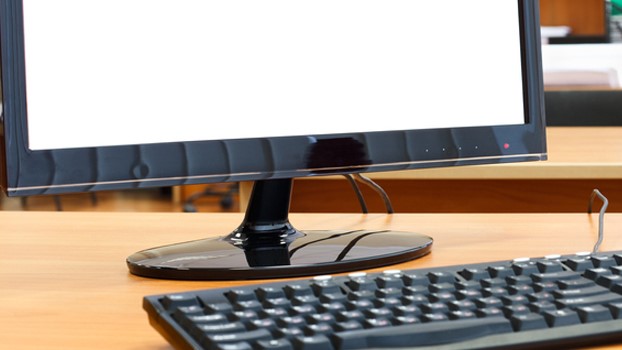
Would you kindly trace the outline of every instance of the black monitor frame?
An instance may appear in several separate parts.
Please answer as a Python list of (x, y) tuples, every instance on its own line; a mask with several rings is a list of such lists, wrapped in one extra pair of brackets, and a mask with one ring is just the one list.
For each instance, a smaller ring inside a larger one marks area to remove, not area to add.
[(2, 175), (0, 184), (9, 196), (22, 196), (127, 189), (221, 182), (256, 181), (245, 218), (239, 228), (222, 238), (196, 241), (156, 248), (134, 254), (127, 259), (131, 273), (149, 277), (191, 279), (236, 279), (282, 277), (338, 272), (381, 266), (410, 260), (429, 253), (432, 243), (431, 238), (410, 233), (377, 231), (319, 232), (312, 233), (298, 231), (287, 221), (292, 178), (301, 177), (453, 166), (546, 160), (546, 149), (538, 1), (516, 0), (521, 25), (520, 32), (525, 124), (336, 134), (210, 141), (177, 142), (46, 150), (31, 150), (28, 146), (28, 122), (21, 0), (0, 0), (0, 41), (3, 114), (0, 125)]
[[(21, 4), (20, 0), (1, 0), (0, 5), (0, 49), (2, 53), (2, 83), (3, 119), (1, 125), (4, 170), (1, 185), (10, 196), (17, 196), (178, 185), (298, 177), (318, 175), (399, 170), (485, 163), (540, 160), (545, 158), (543, 96), (539, 28), (537, 21), (538, 5), (537, 1), (517, 1), (524, 19), (522, 31), (526, 121), (523, 125), (473, 127), (464, 128), (398, 131), (218, 141), (176, 142), (154, 144), (32, 151), (28, 148), (27, 123), (28, 117), (27, 110)], [(505, 144), (512, 146), (504, 150)]]

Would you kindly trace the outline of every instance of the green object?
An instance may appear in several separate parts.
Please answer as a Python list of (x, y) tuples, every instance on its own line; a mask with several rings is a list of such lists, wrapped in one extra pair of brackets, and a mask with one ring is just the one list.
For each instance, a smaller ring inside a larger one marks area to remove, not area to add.
[(622, 15), (622, 0), (611, 0), (612, 7), (612, 11), (611, 14), (614, 15)]

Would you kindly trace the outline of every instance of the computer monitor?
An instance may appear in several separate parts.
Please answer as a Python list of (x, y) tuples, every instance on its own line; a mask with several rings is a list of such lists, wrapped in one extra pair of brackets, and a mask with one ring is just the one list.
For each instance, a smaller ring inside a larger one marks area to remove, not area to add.
[(414, 259), (430, 252), (433, 233), (366, 231), (298, 231), (287, 217), (293, 177), (302, 177), (539, 160), (546, 159), (538, 2), (529, 0), (449, 0), (443, 1), (379, 0), (182, 0), (0, 0), (0, 42), (2, 70), (2, 185), (8, 195), (19, 196), (221, 182), (255, 181), (254, 189), (242, 225), (216, 239), (204, 239), (145, 250), (128, 256), (129, 271), (147, 277), (186, 279), (246, 279), (334, 273), (386, 265)]

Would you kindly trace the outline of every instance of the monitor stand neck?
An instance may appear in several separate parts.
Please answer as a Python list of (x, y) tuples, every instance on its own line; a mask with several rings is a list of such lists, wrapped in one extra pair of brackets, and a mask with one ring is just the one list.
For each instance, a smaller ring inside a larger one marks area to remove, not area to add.
[(143, 250), (127, 257), (127, 265), (132, 274), (154, 278), (196, 280), (229, 280), (279, 278), (332, 274), (384, 266), (412, 260), (427, 254), (431, 249), (432, 241), (430, 237), (414, 233), (385, 230), (367, 230), (350, 228), (337, 230), (307, 231), (298, 231), (289, 223), (288, 214), (293, 179), (258, 180), (254, 185), (245, 217), (237, 229), (223, 237), (202, 239)]
[(289, 246), (295, 240), (305, 235), (293, 227), (288, 218), (292, 186), (292, 179), (277, 179), (273, 180), (263, 180), (255, 182), (249, 201), (244, 219), (240, 226), (224, 239), (244, 251), (249, 266), (259, 266), (290, 265)]

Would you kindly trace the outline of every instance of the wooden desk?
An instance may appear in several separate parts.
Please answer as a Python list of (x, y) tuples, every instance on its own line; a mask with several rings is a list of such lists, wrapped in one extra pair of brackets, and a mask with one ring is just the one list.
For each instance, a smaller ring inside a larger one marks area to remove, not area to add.
[[(130, 275), (125, 266), (125, 256), (144, 248), (225, 233), (237, 226), (242, 214), (127, 213), (47, 212), (0, 212), (0, 347), (4, 349), (63, 349), (165, 350), (170, 348), (163, 338), (150, 326), (141, 305), (143, 295), (234, 285), (229, 282), (195, 282), (146, 279)], [(398, 214), (391, 216), (380, 214), (296, 214), (291, 216), (292, 223), (300, 229), (390, 228), (400, 230), (414, 230), (434, 236), (435, 244), (431, 254), (418, 260), (395, 266), (401, 269), (478, 262), (590, 250), (596, 238), (598, 217), (586, 214)], [(610, 214), (605, 221), (606, 234), (602, 250), (622, 249), (622, 214)]]
[[(397, 212), (431, 213), (436, 212), (577, 212), (584, 211), (593, 188), (599, 188), (610, 200), (610, 211), (622, 212), (622, 141), (622, 127), (547, 127), (547, 138), (549, 161), (427, 169), (367, 174), (383, 187), (389, 195)], [(360, 207), (347, 181), (341, 177), (317, 177), (310, 179), (297, 179), (294, 186), (291, 210), (295, 212), (356, 212)], [(384, 205), (377, 195), (363, 186), (371, 212), (384, 212)]]

